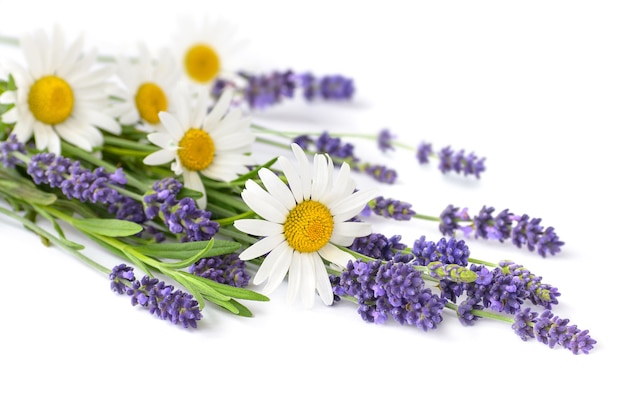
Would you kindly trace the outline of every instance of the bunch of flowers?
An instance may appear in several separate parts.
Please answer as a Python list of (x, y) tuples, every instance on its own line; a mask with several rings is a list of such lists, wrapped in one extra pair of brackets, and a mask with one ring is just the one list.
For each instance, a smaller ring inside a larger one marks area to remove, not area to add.
[[(352, 79), (336, 74), (318, 76), (308, 72), (281, 71), (256, 73), (228, 66), (228, 46), (219, 42), (233, 36), (218, 36), (220, 24), (197, 27), (186, 23), (174, 47), (153, 55), (146, 46), (138, 46), (137, 55), (104, 58), (94, 50), (85, 53), (81, 37), (67, 45), (60, 29), (30, 33), (16, 42), (24, 51), (26, 65), (2, 61), (7, 73), (0, 86), (0, 214), (18, 221), (46, 241), (84, 261), (109, 277), (111, 289), (158, 317), (187, 328), (196, 328), (207, 303), (241, 316), (253, 316), (241, 300), (263, 301), (287, 279), (287, 300), (310, 308), (318, 297), (328, 306), (351, 301), (364, 321), (381, 324), (390, 319), (427, 331), (437, 328), (446, 310), (454, 312), (464, 326), (485, 318), (505, 322), (523, 341), (533, 338), (551, 347), (561, 346), (576, 354), (589, 352), (596, 342), (588, 333), (551, 312), (561, 292), (524, 266), (507, 260), (493, 263), (471, 256), (467, 239), (493, 239), (538, 252), (543, 258), (557, 254), (564, 244), (551, 227), (544, 227), (539, 219), (485, 206), (473, 217), (464, 209), (450, 205), (437, 215), (418, 214), (408, 202), (383, 196), (378, 189), (358, 189), (351, 172), (363, 173), (384, 184), (394, 184), (398, 172), (386, 166), (363, 161), (347, 137), (374, 140), (381, 151), (411, 150), (418, 165), (438, 161), (440, 171), (477, 179), (486, 170), (484, 158), (446, 146), (436, 151), (428, 141), (414, 148), (399, 141), (388, 129), (372, 134), (337, 135), (327, 131), (311, 133), (276, 131), (253, 122), (255, 112), (295, 98), (350, 101), (356, 89)], [(443, 236), (433, 241), (421, 236), (408, 247), (398, 235), (390, 237), (374, 231), (368, 217), (374, 215), (396, 220), (424, 219), (438, 224)], [(85, 246), (65, 236), (68, 225), (120, 259), (118, 266), (107, 268), (81, 252)], [(256, 143), (282, 147), (292, 156), (277, 156), (260, 165), (253, 156)], [(45, 230), (39, 221), (52, 222), (53, 231)]]

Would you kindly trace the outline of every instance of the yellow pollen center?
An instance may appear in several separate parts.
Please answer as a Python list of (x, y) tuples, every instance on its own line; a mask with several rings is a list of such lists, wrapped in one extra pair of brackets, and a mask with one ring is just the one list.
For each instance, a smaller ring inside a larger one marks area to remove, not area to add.
[(201, 83), (204, 83), (214, 79), (220, 70), (220, 59), (217, 53), (211, 46), (204, 44), (196, 44), (187, 51), (184, 61), (185, 68), (189, 76), (194, 80)]
[(180, 141), (178, 147), (178, 153), (181, 163), (187, 170), (196, 171), (200, 171), (205, 169), (212, 163), (215, 153), (215, 148), (213, 140), (208, 133), (203, 130), (193, 128), (188, 130)]
[(28, 96), (28, 104), (31, 112), (36, 119), (41, 122), (46, 124), (53, 125), (64, 122), (71, 114), (74, 104), (74, 95), (70, 86), (65, 80), (53, 75), (50, 75), (39, 78), (31, 87)]
[(333, 218), (328, 208), (321, 203), (311, 200), (307, 200), (296, 205), (289, 213), (284, 224), (284, 231), (285, 237), (289, 245), (294, 249), (303, 253), (308, 253), (317, 251), (328, 243), (332, 235), (334, 224)]
[(160, 121), (158, 115), (160, 111), (166, 111), (168, 107), (167, 97), (161, 88), (157, 85), (153, 83), (144, 83), (139, 87), (135, 97), (135, 101), (136, 107), (142, 119), (152, 124), (158, 124)]

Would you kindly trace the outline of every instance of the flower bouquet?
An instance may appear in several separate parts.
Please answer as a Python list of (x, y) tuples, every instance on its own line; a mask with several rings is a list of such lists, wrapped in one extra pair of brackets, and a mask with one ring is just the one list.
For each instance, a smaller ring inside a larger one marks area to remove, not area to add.
[[(0, 84), (0, 222), (12, 219), (49, 245), (60, 248), (108, 277), (111, 289), (154, 316), (188, 329), (197, 328), (207, 310), (223, 310), (238, 316), (253, 317), (247, 302), (268, 302), (275, 291), (287, 282), (286, 301), (310, 309), (318, 299), (327, 306), (351, 305), (365, 322), (383, 324), (391, 320), (426, 332), (440, 327), (448, 311), (466, 327), (484, 319), (500, 322), (524, 340), (537, 340), (551, 348), (562, 347), (576, 354), (588, 354), (596, 343), (588, 332), (553, 312), (561, 293), (533, 269), (507, 259), (488, 259), (470, 254), (470, 242), (507, 243), (549, 259), (565, 246), (552, 226), (546, 226), (539, 217), (486, 205), (476, 212), (452, 204), (439, 211), (420, 213), (408, 202), (385, 194), (398, 176), (393, 168), (361, 159), (359, 142), (374, 143), (381, 152), (406, 151), (421, 165), (436, 164), (441, 173), (473, 181), (488, 173), (486, 159), (472, 152), (422, 141), (416, 148), (401, 142), (388, 128), (372, 134), (348, 134), (322, 130), (311, 133), (280, 130), (258, 123), (254, 114), (297, 99), (321, 103), (350, 102), (358, 87), (350, 77), (284, 70), (264, 74), (227, 66), (228, 43), (223, 45), (228, 29), (213, 22), (201, 27), (186, 24), (177, 39), (178, 50), (164, 49), (156, 52), (141, 44), (133, 55), (103, 56), (94, 50), (84, 51), (82, 38), (67, 40), (61, 30), (31, 32), (18, 40), (2, 38), (22, 50), (26, 62), (2, 61), (3, 75)], [(374, 223), (384, 221), (415, 222), (421, 220), (437, 226), (442, 236), (432, 239), (419, 235), (405, 244), (401, 236), (381, 234)], [(68, 235), (68, 227), (120, 260), (110, 268), (84, 253), (85, 245)], [(260, 146), (280, 154), (258, 162), (255, 152)], [(359, 187), (356, 176), (374, 183)]]

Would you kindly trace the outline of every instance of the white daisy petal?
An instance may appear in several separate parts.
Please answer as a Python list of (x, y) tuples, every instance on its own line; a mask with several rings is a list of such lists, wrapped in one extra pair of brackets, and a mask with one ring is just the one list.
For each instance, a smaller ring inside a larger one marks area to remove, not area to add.
[(170, 162), (176, 158), (173, 152), (169, 150), (159, 150), (150, 154), (144, 158), (143, 162), (147, 165), (159, 165), (164, 164)]
[(339, 201), (353, 193), (357, 183), (350, 176), (350, 166), (344, 162), (341, 167), (334, 181), (331, 189), (320, 197), (319, 201), (328, 205), (332, 204), (332, 200), (336, 199)]
[[(314, 257), (321, 260), (316, 253), (301, 253), (300, 271), (301, 269), (300, 292), (301, 300), (303, 308), (310, 308), (314, 305), (316, 293), (316, 278)], [(289, 275), (291, 277), (291, 270)]]
[(256, 213), (265, 219), (268, 220), (279, 223), (283, 223), (285, 221), (288, 211), (282, 203), (272, 197), (269, 193), (264, 190), (255, 182), (249, 179), (246, 183), (246, 189), (243, 190), (241, 196), (245, 203)]
[(287, 303), (292, 304), (295, 302), (298, 295), (301, 290), (301, 284), (307, 281), (302, 278), (307, 276), (303, 272), (304, 261), (306, 254), (301, 254), (300, 252), (294, 251), (289, 268), (288, 274), (288, 286), (286, 298)]
[(229, 107), (230, 107), (233, 95), (233, 91), (232, 88), (225, 88), (220, 97), (208, 115), (204, 119), (202, 126), (203, 130), (210, 131), (214, 129), (225, 114)]
[(303, 201), (303, 195), (301, 181), (297, 171), (293, 165), (285, 158), (281, 156), (278, 158), (278, 162), (284, 174), (287, 179), (290, 189), (293, 195), (296, 202), (299, 203)]
[(291, 266), (292, 262), (295, 257), (296, 252), (284, 242), (282, 247), (276, 249), (280, 254), (280, 259), (277, 258), (272, 268), (273, 272), (268, 275), (267, 282), (263, 289), (263, 293), (269, 294), (278, 288), (283, 281)]
[(205, 209), (206, 205), (206, 193), (204, 185), (202, 181), (198, 172), (193, 171), (183, 170), (184, 187), (200, 192), (203, 196), (200, 198), (195, 200), (198, 205), (199, 209)]
[(262, 263), (253, 279), (253, 284), (258, 285), (262, 284), (270, 278), (270, 276), (275, 277), (278, 285), (284, 278), (291, 262), (293, 251), (285, 241), (277, 246), (264, 258)]
[(281, 224), (259, 219), (240, 219), (234, 222), (234, 227), (245, 233), (255, 236), (267, 236), (279, 234), (284, 232), (283, 227)]
[(356, 237), (351, 236), (339, 235), (335, 233), (333, 233), (330, 239), (330, 242), (336, 245), (348, 247), (349, 246), (354, 242), (355, 238)]
[(278, 200), (289, 210), (295, 207), (296, 203), (293, 194), (279, 177), (268, 169), (264, 168), (259, 170), (258, 175), (269, 193)]
[(176, 141), (181, 138), (185, 133), (179, 122), (176, 117), (174, 117), (171, 113), (167, 112), (160, 112), (158, 116), (161, 122), (165, 128)]
[(334, 295), (331, 284), (325, 265), (321, 258), (318, 254), (312, 254), (312, 259), (314, 267), (313, 269), (315, 277), (315, 287), (319, 294), (323, 302), (327, 305), (332, 305), (334, 301)]
[(328, 243), (318, 251), (320, 256), (328, 261), (337, 265), (345, 268), (350, 260), (355, 258), (349, 253), (339, 249), (338, 247), (330, 243)]
[(326, 157), (323, 155), (317, 155), (314, 157), (313, 172), (313, 180), (311, 188), (311, 200), (319, 200), (321, 196), (329, 191), (329, 184), (328, 163)]
[(302, 192), (303, 197), (305, 200), (310, 199), (311, 193), (311, 184), (312, 186), (311, 173), (309, 167), (309, 163), (305, 153), (301, 147), (295, 143), (292, 143), (291, 146), (293, 152), (297, 160)]
[(155, 132), (147, 135), (148, 140), (155, 145), (161, 147), (161, 148), (165, 148), (169, 147), (172, 142), (172, 138), (170, 134), (166, 133), (159, 132)]
[(362, 211), (365, 205), (376, 196), (377, 191), (374, 189), (366, 189), (368, 190), (358, 191), (332, 205), (329, 205), (330, 211), (337, 220), (345, 220), (355, 216)]
[(333, 229), (333, 234), (337, 233), (337, 235), (341, 236), (356, 237), (360, 237), (369, 235), (372, 231), (370, 223), (364, 222), (335, 222), (335, 225)]
[(258, 241), (240, 253), (239, 258), (242, 260), (248, 260), (256, 258), (267, 253), (271, 251), (275, 248), (281, 243), (285, 241), (283, 234), (277, 234), (275, 235), (267, 236)]

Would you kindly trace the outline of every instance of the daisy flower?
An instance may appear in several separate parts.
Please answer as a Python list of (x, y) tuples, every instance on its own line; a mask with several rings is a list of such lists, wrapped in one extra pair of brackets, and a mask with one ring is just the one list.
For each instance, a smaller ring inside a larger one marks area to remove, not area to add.
[(149, 141), (162, 148), (144, 158), (144, 163), (148, 165), (157, 165), (173, 162), (171, 167), (175, 174), (183, 176), (185, 187), (201, 192), (202, 196), (198, 201), (198, 206), (203, 209), (206, 207), (206, 193), (200, 175), (216, 180), (230, 181), (250, 171), (245, 165), (253, 164), (250, 153), (255, 137), (250, 128), (251, 118), (243, 117), (240, 109), (229, 110), (233, 95), (232, 89), (227, 87), (209, 112), (209, 95), (204, 94), (179, 100), (176, 106), (178, 110), (175, 116), (168, 112), (160, 112), (159, 117), (165, 129), (165, 132), (155, 132), (147, 135)]
[(16, 90), (5, 91), (0, 97), (0, 103), (15, 105), (1, 116), (4, 123), (15, 124), (12, 132), (20, 142), (26, 142), (34, 135), (37, 150), (46, 150), (60, 155), (62, 139), (76, 146), (89, 151), (103, 143), (102, 129), (114, 134), (120, 134), (120, 126), (113, 117), (105, 113), (104, 109), (109, 102), (103, 86), (109, 80), (113, 68), (102, 66), (94, 69), (97, 57), (95, 50), (87, 54), (82, 54), (83, 38), (79, 38), (65, 48), (65, 38), (59, 27), (55, 27), (50, 39), (42, 29), (25, 36), (20, 41), (27, 65), (26, 69), (15, 62), (7, 62), (8, 70), (14, 78)]
[(182, 76), (177, 66), (173, 55), (168, 50), (162, 50), (155, 62), (148, 48), (143, 44), (139, 44), (139, 55), (137, 61), (133, 61), (128, 57), (118, 58), (117, 73), (123, 87), (113, 92), (121, 101), (112, 108), (110, 113), (117, 118), (122, 125), (138, 125), (147, 131), (157, 131), (161, 125), (158, 115), (162, 111), (172, 112), (173, 94), (179, 81)]
[(248, 180), (241, 196), (244, 202), (263, 219), (241, 219), (234, 222), (234, 226), (240, 231), (263, 238), (249, 247), (240, 254), (240, 260), (250, 260), (266, 254), (253, 280), (256, 285), (266, 282), (265, 292), (270, 293), (278, 287), (288, 273), (287, 299), (291, 304), (299, 297), (304, 307), (311, 307), (314, 302), (316, 289), (325, 305), (333, 304), (333, 292), (324, 261), (343, 267), (354, 257), (337, 246), (350, 246), (355, 238), (371, 234), (371, 228), (368, 223), (351, 221), (375, 195), (373, 190), (355, 191), (356, 184), (350, 176), (350, 169), (348, 163), (344, 163), (333, 181), (334, 164), (328, 155), (318, 154), (314, 156), (312, 170), (303, 150), (295, 143), (291, 146), (297, 162), (296, 167), (282, 156), (277, 159), (288, 182), (288, 186), (274, 173), (262, 167), (258, 174), (265, 188), (252, 180)]
[(206, 18), (199, 25), (189, 17), (181, 20), (179, 32), (175, 36), (175, 49), (184, 74), (195, 85), (209, 86), (219, 77), (235, 77), (238, 68), (232, 63), (241, 44), (235, 35), (236, 31), (235, 27), (226, 21), (222, 20), (210, 20)]

